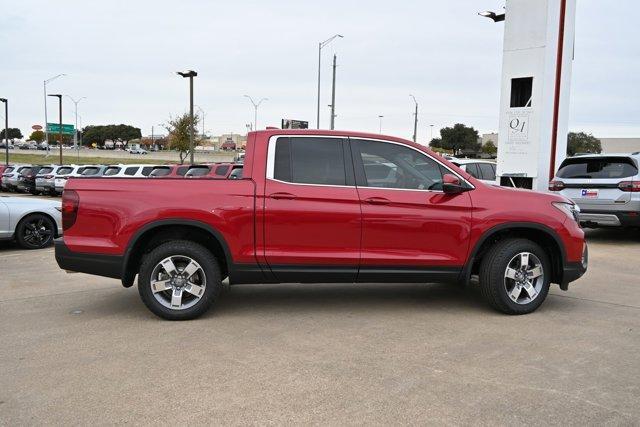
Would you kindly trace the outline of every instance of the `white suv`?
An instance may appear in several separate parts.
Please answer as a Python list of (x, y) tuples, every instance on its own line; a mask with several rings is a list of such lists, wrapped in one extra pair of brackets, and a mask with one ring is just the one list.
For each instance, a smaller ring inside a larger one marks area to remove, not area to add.
[(116, 165), (111, 165), (106, 168), (103, 177), (108, 178), (121, 177), (119, 178), (148, 177), (151, 172), (152, 172), (156, 165), (148, 164), (118, 164)]
[(479, 180), (488, 184), (496, 184), (496, 163), (491, 161), (476, 159), (467, 159), (451, 158), (450, 161), (460, 168)]
[(568, 158), (563, 161), (549, 187), (549, 191), (556, 191), (573, 200), (580, 208), (580, 224), (586, 227), (640, 227), (640, 151), (630, 154), (617, 154), (581, 155)]

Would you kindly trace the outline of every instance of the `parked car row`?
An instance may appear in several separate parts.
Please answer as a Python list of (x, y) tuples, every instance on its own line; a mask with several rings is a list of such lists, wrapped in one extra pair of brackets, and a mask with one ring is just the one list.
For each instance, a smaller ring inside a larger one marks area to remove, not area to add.
[(131, 178), (195, 178), (236, 179), (241, 178), (243, 168), (241, 163), (214, 163), (212, 164), (182, 165), (172, 164), (166, 165), (132, 164), (102, 165), (40, 165), (18, 164), (6, 166), (0, 166), (0, 182), (2, 191), (30, 193), (35, 195), (39, 194), (58, 195), (63, 192), (68, 179), (78, 177)]

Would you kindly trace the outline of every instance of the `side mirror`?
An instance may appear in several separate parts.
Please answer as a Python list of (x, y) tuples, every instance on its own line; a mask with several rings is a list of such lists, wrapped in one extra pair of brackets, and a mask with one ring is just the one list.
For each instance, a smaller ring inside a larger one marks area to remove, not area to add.
[(457, 176), (450, 174), (443, 174), (443, 183), (442, 187), (444, 193), (449, 194), (458, 194), (469, 190), (469, 188), (462, 184), (460, 180)]

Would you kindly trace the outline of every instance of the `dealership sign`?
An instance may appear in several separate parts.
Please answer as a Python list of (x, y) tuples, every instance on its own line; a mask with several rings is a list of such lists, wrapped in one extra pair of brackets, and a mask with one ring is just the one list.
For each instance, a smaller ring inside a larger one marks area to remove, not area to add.
[(284, 129), (308, 129), (308, 121), (295, 120), (291, 119), (282, 119), (281, 124), (281, 128)]

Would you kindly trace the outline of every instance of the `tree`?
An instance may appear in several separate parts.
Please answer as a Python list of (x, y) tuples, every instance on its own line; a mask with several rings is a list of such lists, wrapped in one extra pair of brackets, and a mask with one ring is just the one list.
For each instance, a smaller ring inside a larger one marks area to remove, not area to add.
[(442, 147), (442, 140), (439, 138), (433, 138), (429, 144), (430, 147), (433, 148), (437, 148), (441, 149)]
[(482, 152), (486, 154), (493, 155), (497, 154), (497, 148), (495, 145), (492, 140), (488, 140), (482, 147)]
[[(189, 113), (185, 113), (177, 117), (170, 119), (167, 128), (168, 134), (168, 148), (177, 150), (179, 153), (181, 165), (190, 153), (190, 129), (191, 121)], [(192, 125), (194, 128), (194, 138), (197, 132), (197, 127), (199, 120), (199, 116), (195, 115)]]
[[(8, 128), (8, 139), (10, 139), (13, 143), (13, 140), (18, 139), (22, 139), (23, 137), (22, 133), (21, 133), (20, 129), (16, 128)], [(5, 129), (3, 128), (0, 132), (0, 139), (4, 140), (5, 138)]]
[(129, 125), (121, 124), (119, 125), (106, 125), (88, 126), (83, 129), (83, 142), (89, 144), (95, 144), (99, 146), (103, 146), (106, 140), (110, 140), (114, 142), (123, 142), (125, 146), (132, 140), (141, 138), (142, 137), (140, 129)]
[(597, 154), (601, 153), (602, 149), (600, 140), (596, 138), (591, 134), (587, 134), (583, 132), (575, 133), (571, 131), (568, 135), (567, 153), (570, 157), (578, 153), (593, 153)]
[[(461, 150), (468, 151), (480, 151), (481, 144), (478, 142), (479, 136), (478, 132), (472, 127), (468, 127), (459, 123), (451, 127), (446, 127), (440, 130), (440, 142), (437, 142), (441, 148), (448, 150), (453, 150), (454, 154)], [(435, 138), (432, 142), (439, 140)]]
[(45, 140), (45, 133), (41, 130), (34, 130), (29, 137), (29, 140), (35, 141), (36, 143), (40, 143)]

